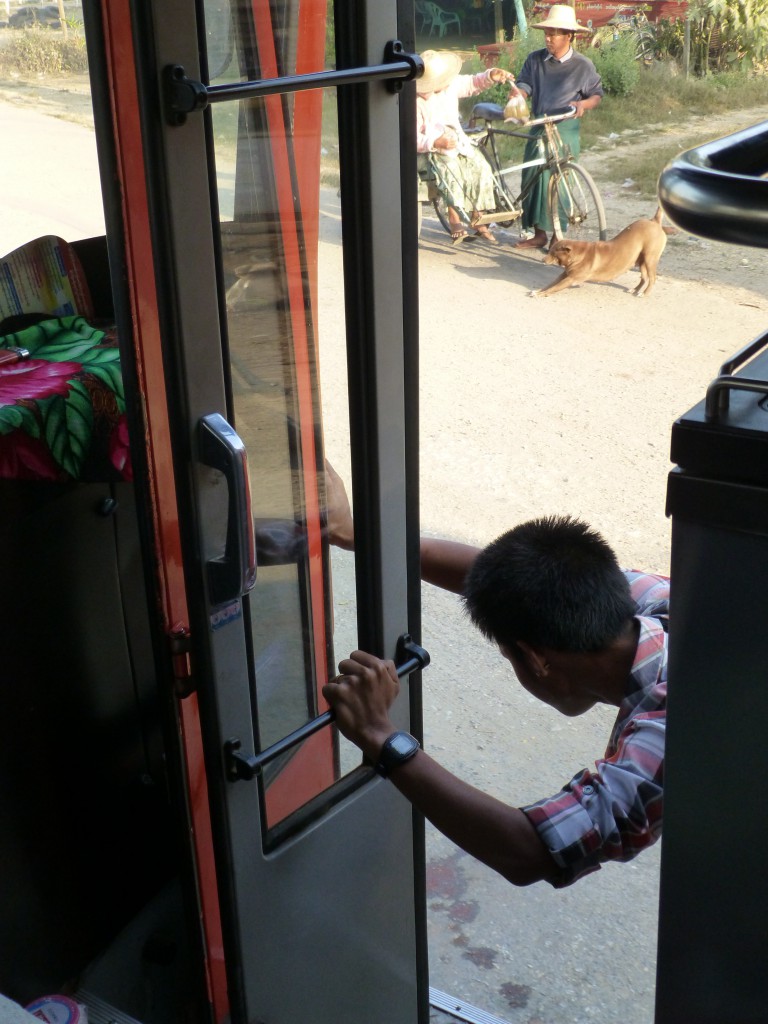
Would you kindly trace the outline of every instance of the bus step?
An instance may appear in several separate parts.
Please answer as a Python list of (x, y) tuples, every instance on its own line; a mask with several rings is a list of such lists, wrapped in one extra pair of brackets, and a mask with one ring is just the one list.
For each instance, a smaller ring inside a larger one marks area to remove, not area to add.
[[(429, 990), (430, 1008), (448, 1016), (452, 1020), (458, 1020), (474, 1024), (508, 1024), (508, 1022), (497, 1016), (456, 998), (452, 997), (446, 993), (431, 987)], [(435, 1016), (431, 1014), (430, 1021), (434, 1024), (441, 1024), (446, 1018), (442, 1016)]]

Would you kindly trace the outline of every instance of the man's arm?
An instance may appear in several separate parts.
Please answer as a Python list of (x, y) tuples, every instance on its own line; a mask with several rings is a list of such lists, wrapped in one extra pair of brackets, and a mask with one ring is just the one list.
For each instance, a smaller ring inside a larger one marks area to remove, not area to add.
[[(449, 839), (516, 885), (527, 885), (539, 880), (552, 880), (558, 875), (558, 868), (524, 813), (461, 781), (420, 750), (415, 756), (392, 771), (390, 779), (405, 797)], [(400, 690), (393, 662), (385, 662), (365, 652), (356, 651), (339, 665), (341, 675), (324, 686), (323, 693), (335, 712), (338, 727), (345, 737), (355, 743), (372, 762), (376, 762), (384, 742), (396, 730), (387, 711)]]
[[(421, 538), (421, 577), (427, 582), (458, 594), (462, 592), (465, 578), (480, 549), (470, 545), (439, 539)], [(346, 550), (354, 550), (354, 525), (348, 497), (343, 480), (326, 460), (326, 525), (329, 542)]]
[(601, 95), (593, 95), (586, 99), (577, 100), (573, 104), (576, 110), (576, 117), (582, 117), (585, 111), (593, 109), (600, 104), (602, 97)]
[(480, 550), (476, 547), (453, 541), (422, 537), (420, 542), (421, 578), (426, 582), (458, 594), (462, 593), (465, 579)]
[(531, 823), (522, 811), (474, 788), (450, 773), (422, 750), (391, 773), (390, 779), (403, 795), (441, 832), (457, 845), (517, 886), (525, 886), (541, 880), (553, 881), (559, 870)]

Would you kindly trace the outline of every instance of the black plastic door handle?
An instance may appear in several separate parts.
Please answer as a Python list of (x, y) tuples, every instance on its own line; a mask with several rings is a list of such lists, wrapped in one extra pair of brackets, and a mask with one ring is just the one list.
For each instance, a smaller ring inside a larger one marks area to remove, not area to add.
[(225, 552), (220, 556), (207, 561), (208, 586), (212, 602), (218, 604), (238, 598), (253, 588), (256, 578), (256, 553), (246, 449), (241, 439), (223, 416), (215, 412), (200, 419), (198, 436), (200, 462), (222, 472), (227, 482), (228, 490), (228, 507)]

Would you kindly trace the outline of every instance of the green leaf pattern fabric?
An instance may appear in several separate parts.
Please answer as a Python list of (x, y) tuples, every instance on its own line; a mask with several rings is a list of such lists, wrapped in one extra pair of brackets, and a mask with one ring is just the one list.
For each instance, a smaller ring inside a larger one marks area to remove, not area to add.
[(73, 480), (101, 480), (132, 479), (125, 410), (125, 400), (119, 354), (114, 328), (99, 329), (79, 315), (46, 320), (17, 332), (0, 337), (0, 349), (21, 348), (29, 351), (29, 358), (17, 362), (0, 364), (0, 477), (11, 478)]

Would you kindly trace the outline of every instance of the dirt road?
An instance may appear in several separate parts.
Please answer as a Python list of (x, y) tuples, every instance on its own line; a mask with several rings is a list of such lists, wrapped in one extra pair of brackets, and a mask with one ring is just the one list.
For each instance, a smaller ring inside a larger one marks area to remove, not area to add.
[[(422, 507), (425, 527), (438, 530), (447, 517), (461, 527), (463, 510), (473, 510), (465, 529), (478, 540), (530, 511), (569, 509), (595, 522), (629, 561), (662, 570), (669, 564), (664, 503), (670, 427), (674, 419), (700, 398), (724, 359), (768, 327), (768, 249), (742, 248), (700, 240), (682, 232), (669, 238), (653, 294), (637, 299), (626, 291), (640, 280), (635, 270), (611, 284), (589, 284), (538, 300), (528, 294), (556, 279), (560, 270), (543, 264), (543, 253), (512, 249), (516, 233), (496, 230), (501, 243), (496, 248), (478, 240), (454, 249), (435, 219), (425, 217), (420, 243), (422, 376), (424, 411)], [(638, 198), (600, 175), (599, 157), (591, 155), (585, 162), (600, 181), (611, 234), (639, 217), (654, 215), (656, 203)], [(474, 514), (480, 493), (483, 519)]]
[[(637, 280), (636, 271), (609, 285), (588, 285), (542, 300), (527, 295), (558, 275), (538, 254), (515, 252), (501, 231), (496, 248), (478, 240), (454, 249), (436, 219), (425, 217), (419, 247), (421, 334), (421, 512), (424, 531), (482, 545), (514, 523), (537, 514), (571, 512), (600, 528), (626, 566), (668, 572), (670, 527), (664, 513), (670, 432), (674, 419), (700, 400), (723, 360), (768, 327), (768, 252), (706, 243), (681, 233), (669, 239), (655, 290), (646, 300), (627, 293)], [(431, 985), (515, 1024), (651, 1024), (654, 998), (659, 846), (627, 865), (610, 865), (561, 893), (542, 885), (517, 891), (430, 830), (427, 836)], [(426, 746), (442, 763), (473, 784), (517, 806), (555, 792), (577, 772), (601, 755), (615, 714), (601, 707), (576, 720), (564, 719), (517, 688), (505, 662), (470, 628), (455, 599), (424, 585), (423, 636), (433, 662), (424, 676)], [(338, 209), (332, 196), (322, 218), (321, 289), (326, 297), (321, 313), (325, 343), (343, 328), (331, 285), (341, 274)], [(656, 208), (604, 179), (601, 183), (612, 232)], [(345, 427), (331, 396), (324, 418), (330, 452), (343, 443)], [(334, 378), (327, 347), (322, 358)]]
[[(768, 327), (768, 251), (719, 245), (681, 234), (669, 239), (655, 291), (645, 300), (625, 291), (638, 281), (633, 271), (614, 284), (581, 286), (542, 300), (527, 296), (559, 273), (534, 256), (477, 242), (452, 249), (436, 221), (425, 219), (420, 246), (422, 440), (421, 457), (421, 509), (425, 530), (483, 544), (519, 520), (541, 513), (571, 512), (599, 527), (625, 565), (665, 572), (669, 566), (670, 527), (664, 511), (671, 423), (701, 398), (723, 360)], [(516, 891), (436, 836), (429, 836), (431, 983), (518, 1024), (650, 1024), (653, 1014), (659, 847), (627, 865), (607, 867), (561, 893), (539, 886)], [(602, 752), (613, 714), (600, 708), (579, 719), (567, 721), (521, 692), (491, 648), (475, 636), (452, 600), (424, 586), (424, 641), (434, 660), (425, 677), (425, 721), (428, 747), (443, 763), (473, 783), (516, 805), (554, 792)], [(598, 156), (590, 154), (584, 162), (599, 178), (612, 232), (656, 209), (600, 175)], [(719, 135), (741, 126), (732, 122)]]

